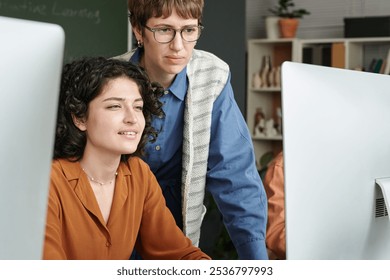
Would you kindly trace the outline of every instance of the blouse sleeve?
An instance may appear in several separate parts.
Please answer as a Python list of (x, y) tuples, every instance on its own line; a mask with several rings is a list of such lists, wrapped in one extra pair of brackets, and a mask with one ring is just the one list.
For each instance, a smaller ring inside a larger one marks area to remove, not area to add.
[(54, 175), (51, 180), (48, 203), (47, 215), (44, 248), (43, 259), (49, 259), (62, 260), (66, 259), (66, 255), (64, 249), (63, 251), (61, 236), (61, 226), (60, 205), (57, 194), (55, 185), (56, 180)]
[(285, 222), (284, 199), (284, 179), (283, 156), (280, 152), (269, 166), (264, 179), (264, 185), (268, 199), (268, 218), (266, 242), (269, 253), (270, 259), (286, 259), (285, 238)]

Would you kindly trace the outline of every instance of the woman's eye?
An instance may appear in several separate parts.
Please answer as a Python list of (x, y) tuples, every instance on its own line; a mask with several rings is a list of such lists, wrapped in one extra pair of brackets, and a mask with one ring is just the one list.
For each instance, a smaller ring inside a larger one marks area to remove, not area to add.
[(134, 108), (138, 111), (143, 111), (143, 106), (137, 106)]
[(117, 109), (121, 108), (121, 106), (117, 104), (115, 104), (107, 106), (107, 109)]
[(170, 28), (160, 28), (156, 30), (158, 31), (158, 32), (162, 34), (167, 33), (171, 33), (172, 31), (172, 29)]
[(191, 33), (195, 32), (195, 28), (194, 27), (191, 27), (184, 29), (184, 32), (187, 33)]

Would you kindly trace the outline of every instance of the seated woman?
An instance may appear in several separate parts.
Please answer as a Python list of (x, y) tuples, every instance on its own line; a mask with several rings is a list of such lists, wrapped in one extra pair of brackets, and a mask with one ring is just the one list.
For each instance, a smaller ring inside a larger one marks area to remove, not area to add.
[(269, 165), (263, 181), (268, 199), (268, 217), (266, 241), (269, 257), (269, 259), (278, 259), (282, 260), (286, 258), (285, 223), (285, 212), (284, 203), (285, 199), (284, 190), (284, 163), (283, 152), (280, 152)]
[(147, 141), (152, 141), (157, 137), (157, 133), (151, 126), (151, 116), (160, 117), (164, 115), (158, 97), (164, 90), (157, 84), (152, 84), (143, 70), (129, 62), (119, 61), (99, 57), (80, 59), (64, 66), (60, 93), (50, 187), (43, 259), (128, 259), (135, 247), (144, 259), (211, 259), (199, 249), (195, 247), (176, 225), (175, 221), (166, 205), (160, 188), (148, 165), (139, 158)]

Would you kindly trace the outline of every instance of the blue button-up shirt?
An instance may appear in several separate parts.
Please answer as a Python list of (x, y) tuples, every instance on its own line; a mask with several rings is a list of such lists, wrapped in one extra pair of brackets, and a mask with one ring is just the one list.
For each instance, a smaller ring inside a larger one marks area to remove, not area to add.
[[(211, 133), (206, 188), (211, 193), (223, 216), (224, 222), (238, 253), (240, 259), (268, 259), (265, 243), (265, 234), (267, 218), (267, 204), (265, 192), (255, 164), (255, 158), (250, 135), (245, 121), (235, 101), (229, 77), (226, 85), (214, 103), (212, 114)], [(147, 144), (146, 155), (144, 159), (150, 166), (163, 190), (167, 205), (171, 211), (179, 227), (182, 227), (181, 188), (182, 158), (182, 148), (184, 117), (185, 97), (188, 86), (185, 67), (176, 77), (171, 86), (166, 90), (166, 94), (159, 99), (163, 102), (163, 109), (166, 115), (164, 118), (155, 118), (151, 124), (160, 131), (156, 142)], [(140, 54), (138, 50), (130, 60), (138, 63)]]

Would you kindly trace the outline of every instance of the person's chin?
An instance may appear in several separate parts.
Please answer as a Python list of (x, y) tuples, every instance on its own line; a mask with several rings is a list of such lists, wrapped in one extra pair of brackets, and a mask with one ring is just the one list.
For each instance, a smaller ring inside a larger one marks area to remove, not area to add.
[(171, 65), (168, 67), (166, 67), (166, 72), (170, 74), (174, 74), (175, 75), (179, 73), (183, 70), (186, 65), (181, 64), (177, 64), (175, 65)]
[(132, 154), (137, 150), (137, 146), (135, 146), (131, 145), (133, 146), (128, 146), (123, 148), (121, 152), (121, 154)]

